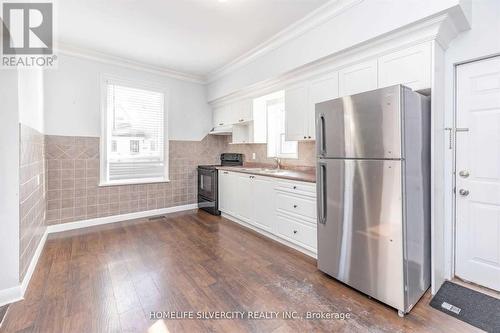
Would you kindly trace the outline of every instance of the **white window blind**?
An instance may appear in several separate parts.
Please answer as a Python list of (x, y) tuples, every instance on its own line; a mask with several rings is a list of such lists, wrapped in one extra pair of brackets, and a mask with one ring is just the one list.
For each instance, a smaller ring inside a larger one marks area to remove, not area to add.
[(104, 176), (101, 183), (135, 183), (167, 180), (167, 170), (165, 144), (165, 126), (164, 93), (124, 85), (107, 80), (105, 84), (106, 103), (104, 108), (105, 116), (105, 156), (101, 156), (105, 161), (102, 172)]

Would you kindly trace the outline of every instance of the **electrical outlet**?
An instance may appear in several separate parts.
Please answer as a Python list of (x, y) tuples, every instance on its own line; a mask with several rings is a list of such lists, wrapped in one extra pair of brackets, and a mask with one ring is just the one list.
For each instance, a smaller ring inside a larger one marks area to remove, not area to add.
[(256, 154), (254, 151), (252, 154), (252, 159), (255, 160), (256, 158)]

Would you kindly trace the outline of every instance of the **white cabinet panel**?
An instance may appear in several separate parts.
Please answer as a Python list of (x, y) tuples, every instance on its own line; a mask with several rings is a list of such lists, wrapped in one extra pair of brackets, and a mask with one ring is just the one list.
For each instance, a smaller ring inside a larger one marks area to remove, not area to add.
[(316, 203), (313, 199), (301, 196), (291, 195), (284, 193), (277, 193), (276, 199), (276, 203), (277, 209), (283, 212), (294, 215), (299, 215), (305, 218), (315, 221), (316, 217)]
[(274, 184), (272, 179), (258, 176), (253, 177), (253, 191), (252, 195), (253, 211), (253, 217), (250, 223), (269, 232), (272, 232), (275, 212), (275, 205)]
[(231, 107), (230, 105), (224, 105), (226, 106), (222, 106), (215, 109), (213, 115), (213, 126), (215, 127), (229, 125), (233, 123), (234, 123)]
[(253, 116), (253, 103), (252, 99), (244, 99), (244, 100), (236, 102), (232, 105), (232, 110), (234, 114), (235, 123), (239, 123), (251, 121)]
[(339, 71), (339, 96), (345, 96), (376, 89), (378, 84), (377, 76), (377, 60), (372, 60), (360, 63), (344, 68)]
[(248, 223), (251, 220), (252, 214), (253, 203), (255, 199), (252, 193), (252, 181), (254, 176), (248, 174), (240, 173), (236, 173), (236, 182), (234, 185), (233, 193), (235, 210), (234, 208), (235, 216)]
[(284, 215), (278, 215), (276, 229), (278, 234), (282, 237), (288, 240), (313, 252), (316, 252), (317, 248), (317, 231), (315, 227), (308, 225), (303, 224), (294, 219)]
[(335, 73), (330, 73), (318, 79), (311, 81), (309, 87), (309, 106), (307, 118), (307, 124), (308, 128), (307, 132), (308, 138), (315, 139), (315, 104), (325, 101), (337, 98), (339, 96), (338, 73), (334, 72)]
[(307, 126), (305, 123), (305, 119), (307, 111), (308, 91), (306, 85), (294, 87), (285, 90), (285, 136), (287, 141), (295, 141), (307, 139)]
[(406, 85), (414, 90), (426, 89), (431, 87), (431, 43), (425, 43), (403, 50), (399, 51), (380, 57), (378, 61), (378, 68), (379, 72), (378, 83), (379, 88), (398, 84)]
[(227, 171), (220, 170), (218, 173), (218, 188), (219, 210), (220, 210), (232, 215), (236, 214), (234, 210), (236, 201), (235, 200), (235, 189), (237, 185), (236, 182), (237, 182), (236, 175)]

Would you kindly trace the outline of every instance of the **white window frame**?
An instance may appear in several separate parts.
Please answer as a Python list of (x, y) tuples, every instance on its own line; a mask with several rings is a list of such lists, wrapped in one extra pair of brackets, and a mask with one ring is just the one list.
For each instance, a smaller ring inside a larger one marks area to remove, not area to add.
[[(284, 153), (280, 150), (282, 149), (276, 150), (276, 156), (270, 156), (269, 153), (269, 149), (270, 148), (266, 147), (266, 156), (269, 158), (295, 159), (298, 159), (298, 141), (297, 144), (297, 148), (296, 152), (292, 153)], [(266, 102), (266, 137), (268, 137), (269, 130), (268, 111), (268, 106), (272, 106), (273, 105), (283, 103), (284, 105), (284, 97), (280, 97), (278, 98), (274, 98), (267, 101)], [(269, 140), (267, 140), (266, 144), (268, 147), (269, 143)], [(281, 143), (280, 146), (281, 148)]]
[[(100, 149), (100, 179), (99, 186), (125, 185), (170, 182), (169, 175), (169, 146), (168, 125), (169, 91), (162, 85), (158, 83), (132, 80), (109, 74), (101, 74), (100, 84), (101, 102), (101, 126)], [(136, 179), (116, 180), (110, 181), (107, 177), (107, 139), (108, 135), (107, 130), (107, 84), (115, 84), (133, 88), (153, 91), (163, 93), (164, 97), (163, 105), (164, 109), (164, 166), (165, 168), (163, 177), (146, 178)]]

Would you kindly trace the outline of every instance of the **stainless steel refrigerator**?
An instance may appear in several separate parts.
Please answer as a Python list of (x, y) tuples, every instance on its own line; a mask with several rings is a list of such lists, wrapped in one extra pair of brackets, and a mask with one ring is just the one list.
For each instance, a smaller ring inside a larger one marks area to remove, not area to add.
[(430, 285), (430, 99), (401, 85), (397, 85), (316, 104), (316, 128), (318, 212), (318, 269), (356, 289), (397, 309), (400, 316), (410, 311)]

